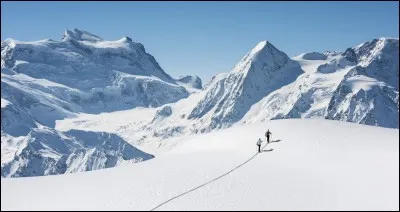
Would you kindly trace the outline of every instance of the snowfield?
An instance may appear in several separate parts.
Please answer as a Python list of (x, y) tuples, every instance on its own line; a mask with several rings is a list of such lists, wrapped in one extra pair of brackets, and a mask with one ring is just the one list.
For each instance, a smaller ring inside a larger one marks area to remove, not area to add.
[[(169, 146), (159, 146), (166, 151), (157, 155), (154, 159), (135, 164), (126, 164), (115, 168), (55, 176), (16, 178), (1, 178), (1, 210), (189, 210), (399, 210), (399, 129), (392, 129), (362, 125), (338, 121), (305, 119), (286, 119), (253, 124), (237, 125), (230, 128), (209, 133), (168, 140)], [(273, 142), (264, 147), (264, 152), (256, 154), (256, 142), (259, 137), (265, 141), (264, 133), (267, 129), (271, 129)]]

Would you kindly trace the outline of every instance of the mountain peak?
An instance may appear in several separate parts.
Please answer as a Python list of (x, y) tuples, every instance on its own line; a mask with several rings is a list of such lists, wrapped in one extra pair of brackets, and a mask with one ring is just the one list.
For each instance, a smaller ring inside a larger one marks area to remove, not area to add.
[(278, 49), (268, 41), (265, 40), (260, 42), (251, 50), (252, 58), (255, 59), (264, 59), (268, 58), (272, 59), (276, 57), (281, 57), (288, 58), (288, 56), (283, 52)]
[(394, 38), (390, 38), (380, 37), (382, 38), (377, 38), (360, 44), (353, 48), (358, 57), (362, 58), (364, 60), (369, 61), (373, 59), (374, 57), (383, 53), (387, 53), (398, 52), (399, 44), (399, 39)]
[(398, 38), (392, 37), (380, 37), (379, 40), (382, 40), (395, 41), (393, 42), (397, 41), (398, 43), (399, 38), (397, 37)]
[(15, 40), (11, 38), (9, 38), (5, 39), (5, 40), (1, 42), (1, 47), (3, 50), (4, 46), (15, 46)]
[(253, 50), (258, 51), (262, 50), (263, 49), (269, 44), (268, 41), (265, 40), (260, 42), (253, 48)]
[(300, 65), (296, 62), (292, 60), (283, 52), (274, 47), (269, 41), (261, 41), (242, 58), (229, 74), (220, 75), (217, 79), (213, 78), (212, 80), (204, 89), (205, 94), (201, 101), (193, 109), (187, 119), (194, 119), (206, 117), (211, 117), (210, 125), (200, 130), (205, 131), (230, 125), (240, 120), (251, 107), (255, 103), (270, 93), (277, 89), (289, 84), (295, 80), (302, 72)]
[(271, 44), (271, 43), (266, 40), (259, 42), (251, 51), (251, 53), (256, 54), (260, 52), (265, 52), (265, 51), (269, 52), (274, 51), (280, 51), (275, 47)]
[(88, 41), (92, 42), (103, 41), (103, 39), (98, 36), (86, 31), (80, 30), (76, 28), (75, 27), (72, 31), (70, 30), (66, 30), (62, 38), (63, 41), (70, 40)]
[(267, 64), (267, 66), (276, 66), (274, 65), (282, 66), (288, 61), (291, 59), (283, 52), (278, 49), (269, 42), (265, 40), (260, 42), (244, 56), (240, 62), (235, 66), (234, 71), (235, 72), (243, 70), (246, 66), (251, 64), (255, 65), (258, 64), (265, 67), (263, 64)]
[(126, 36), (122, 38), (124, 39), (123, 40), (126, 42), (132, 42), (132, 39), (130, 37)]

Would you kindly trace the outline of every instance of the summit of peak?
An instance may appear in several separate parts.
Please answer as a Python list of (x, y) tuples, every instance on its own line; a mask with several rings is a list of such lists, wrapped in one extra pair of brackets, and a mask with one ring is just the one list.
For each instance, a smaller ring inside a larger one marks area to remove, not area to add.
[(62, 38), (63, 41), (70, 40), (88, 41), (95, 42), (104, 40), (100, 37), (89, 32), (75, 28), (71, 31), (72, 30), (66, 30)]
[(278, 58), (282, 58), (289, 59), (287, 55), (283, 52), (281, 51), (271, 44), (271, 42), (270, 42), (266, 40), (259, 42), (243, 59), (245, 60), (250, 59), (254, 62), (259, 61), (272, 61), (277, 59), (279, 61), (280, 59)]
[(267, 49), (276, 49), (271, 43), (266, 40), (259, 42), (252, 50), (252, 52), (256, 53), (257, 52), (263, 51)]

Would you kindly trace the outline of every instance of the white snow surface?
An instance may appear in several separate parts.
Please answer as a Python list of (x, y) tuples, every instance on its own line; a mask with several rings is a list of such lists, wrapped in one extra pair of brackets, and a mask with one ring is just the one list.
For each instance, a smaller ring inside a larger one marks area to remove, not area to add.
[[(55, 176), (1, 179), (1, 210), (188, 210), (399, 210), (399, 130), (362, 125), (337, 121), (304, 119), (290, 120), (273, 120), (262, 123), (242, 125), (201, 135), (196, 135), (170, 141), (175, 145), (153, 159), (140, 163), (121, 166), (115, 168)], [(256, 155), (256, 143), (259, 137), (265, 141), (264, 133), (268, 128), (272, 133), (272, 141), (279, 141), (268, 144), (263, 150), (274, 149)]]
[(353, 93), (357, 93), (360, 90), (368, 91), (368, 90), (372, 89), (373, 86), (377, 86), (381, 84), (382, 85), (383, 83), (378, 81), (375, 79), (371, 78), (361, 75), (356, 75), (358, 76), (354, 76), (347, 79), (346, 83), (349, 83), (351, 87)]

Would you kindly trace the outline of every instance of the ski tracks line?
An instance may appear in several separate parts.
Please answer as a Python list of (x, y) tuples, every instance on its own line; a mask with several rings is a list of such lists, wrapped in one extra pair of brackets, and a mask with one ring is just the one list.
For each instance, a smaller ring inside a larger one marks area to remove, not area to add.
[[(229, 171), (222, 175), (209, 181), (198, 186), (185, 192), (175, 196), (161, 203), (155, 207), (150, 210), (151, 211), (153, 211), (162, 206), (178, 198), (196, 190), (222, 178), (229, 174), (238, 169), (242, 166), (254, 159), (259, 153), (258, 152), (255, 154), (247, 160)], [(266, 144), (261, 148), (263, 149), (268, 145)]]

